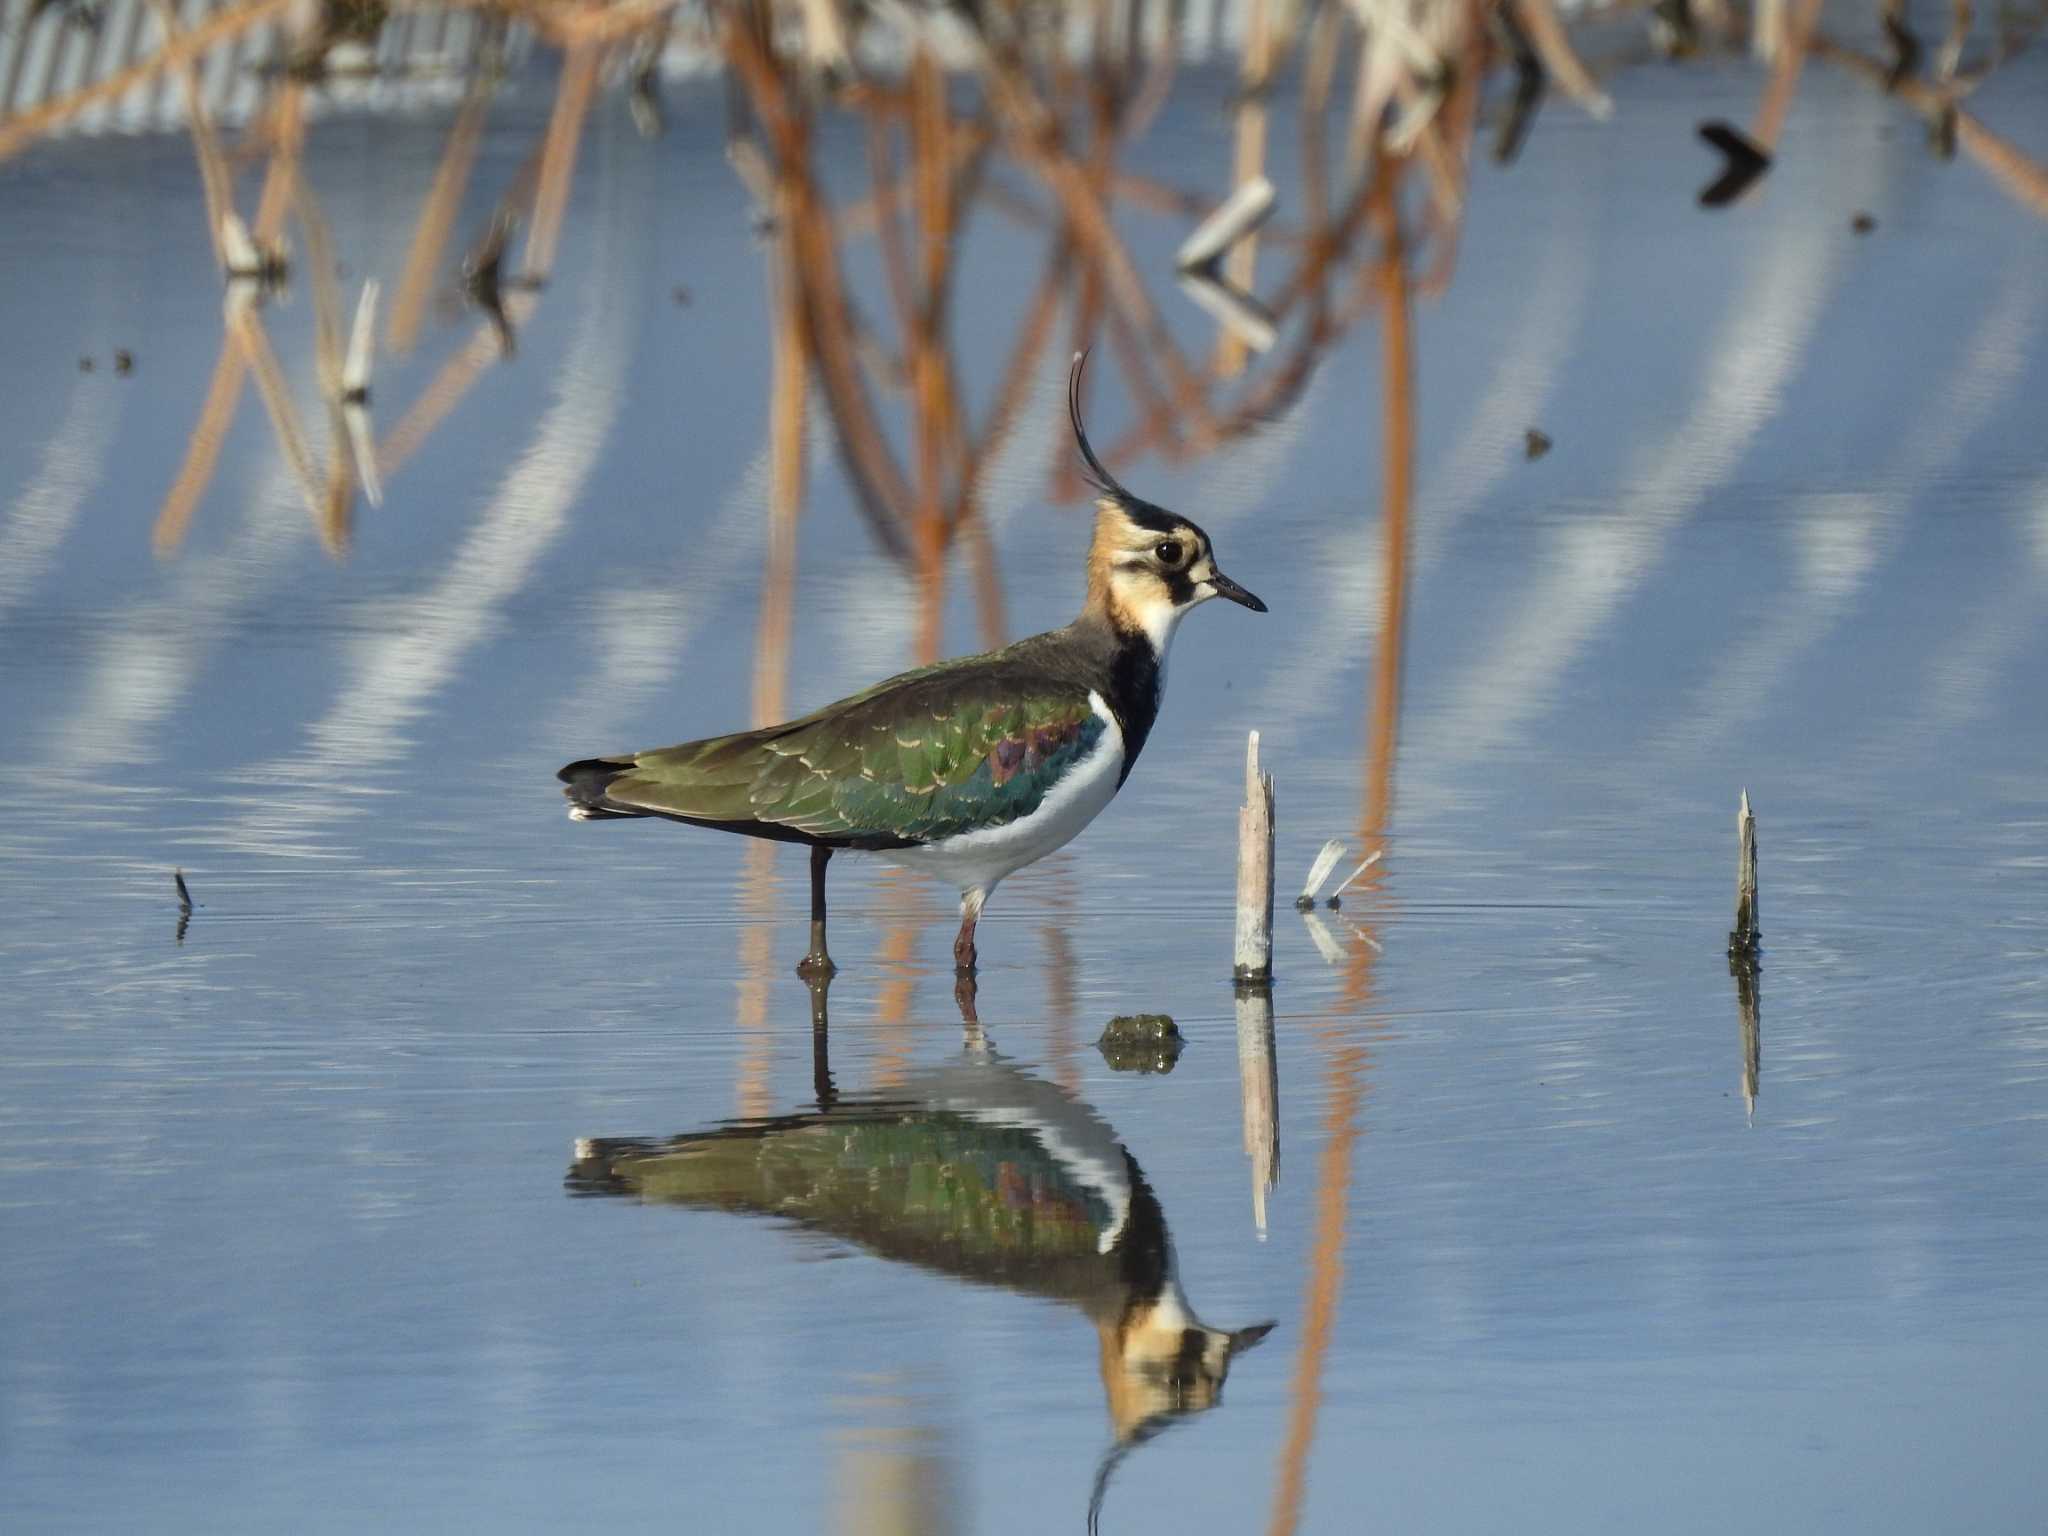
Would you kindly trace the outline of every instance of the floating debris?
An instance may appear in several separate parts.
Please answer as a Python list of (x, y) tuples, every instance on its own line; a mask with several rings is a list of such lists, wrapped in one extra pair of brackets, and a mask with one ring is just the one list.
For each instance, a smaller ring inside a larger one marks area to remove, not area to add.
[[(1309, 912), (1316, 906), (1321, 889), (1331, 873), (1347, 852), (1347, 846), (1339, 839), (1332, 839), (1324, 844), (1311, 866), (1301, 894), (1296, 898), (1295, 905), (1298, 911)], [(1381, 858), (1381, 850), (1375, 850), (1364, 859), (1340, 882), (1327, 899), (1326, 905), (1333, 910), (1341, 906), (1340, 895)]]
[(1535, 461), (1545, 456), (1553, 446), (1553, 439), (1538, 428), (1531, 427), (1525, 430), (1524, 452), (1526, 461)]
[(174, 881), (181, 912), (189, 915), (195, 906), (181, 868), (174, 870)]
[(1186, 1041), (1172, 1018), (1164, 1014), (1136, 1014), (1113, 1017), (1096, 1043), (1107, 1065), (1114, 1071), (1150, 1074), (1171, 1072)]
[(1097, 1043), (1102, 1046), (1117, 1044), (1140, 1044), (1157, 1045), (1169, 1041), (1180, 1042), (1183, 1038), (1171, 1016), (1161, 1013), (1141, 1013), (1111, 1017)]
[(1302, 890), (1295, 903), (1297, 910), (1306, 912), (1314, 908), (1319, 891), (1346, 851), (1346, 846), (1340, 839), (1331, 839), (1324, 844), (1311, 865)]
[(1851, 220), (1852, 231), (1858, 235), (1865, 235), (1871, 232), (1876, 228), (1877, 222), (1873, 216), (1866, 212), (1857, 212)]
[(78, 372), (89, 374), (95, 370), (95, 361), (90, 355), (78, 358)]
[(113, 355), (113, 370), (116, 375), (124, 377), (131, 375), (134, 370), (134, 356), (128, 349), (117, 349)]

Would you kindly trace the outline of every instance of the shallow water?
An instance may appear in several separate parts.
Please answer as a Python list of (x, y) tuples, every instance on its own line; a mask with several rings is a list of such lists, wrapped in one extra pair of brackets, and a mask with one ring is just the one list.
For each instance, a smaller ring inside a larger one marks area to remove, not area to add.
[[(1941, 166), (1887, 103), (1825, 73), (1807, 81), (1764, 195), (1717, 219), (1694, 210), (1697, 118), (1748, 111), (1752, 74), (1622, 75), (1616, 127), (1547, 112), (1517, 167), (1476, 166), (1456, 279), (1417, 311), (1417, 479), (1386, 861), (1334, 914), (1335, 965), (1282, 899), (1274, 1032), (1279, 1172), (1257, 1227), (1229, 956), (1234, 822), (1248, 728), (1277, 776), (1282, 877), (1368, 816), (1385, 563), (1377, 331), (1361, 326), (1265, 430), (1198, 462), (1122, 466), (1134, 490), (1197, 518), (1271, 615), (1203, 609), (1177, 639), (1166, 711), (1126, 795), (1072, 848), (1006, 883), (984, 921), (976, 1035), (951, 996), (951, 894), (850, 858), (833, 865), (835, 980), (822, 1048), (803, 984), (800, 857), (659, 826), (572, 826), (551, 776), (565, 758), (744, 725), (766, 548), (770, 308), (746, 194), (722, 161), (719, 89), (671, 84), (666, 137), (641, 140), (616, 94), (592, 110), (558, 262), (510, 365), (489, 370), (328, 559), (255, 400), (246, 400), (181, 550), (155, 559), (149, 535), (219, 351), (220, 310), (189, 145), (171, 137), (63, 141), (1, 167), (0, 755), (13, 811), (0, 834), (0, 1467), (23, 1529), (1039, 1529), (1080, 1524), (1121, 1424), (1089, 1309), (1004, 1280), (971, 1254), (914, 1263), (783, 1186), (678, 1201), (579, 1197), (578, 1139), (699, 1137), (738, 1117), (768, 1146), (876, 1100), (942, 1119), (992, 1171), (973, 1220), (1081, 1210), (1100, 1236), (1120, 1146), (1155, 1199), (1190, 1307), (1216, 1327), (1277, 1326), (1234, 1360), (1217, 1406), (1157, 1420), (1110, 1468), (1105, 1531), (1247, 1530), (1294, 1509), (1307, 1530), (2018, 1530), (2040, 1522), (2048, 1262), (2048, 458), (2048, 273), (2038, 225), (1968, 165)], [(815, 410), (789, 641), (788, 708), (821, 704), (914, 659), (915, 604), (870, 538)], [(1082, 513), (1046, 501), (1046, 468), (1065, 452), (1061, 340), (1045, 353), (985, 504), (1013, 634), (1063, 622), (1078, 599)], [(434, 112), (323, 119), (306, 155), (352, 274), (394, 276), (448, 129)], [(955, 354), (976, 417), (986, 410), (1043, 250), (984, 218), (964, 245)], [(1229, 75), (1193, 73), (1128, 163), (1176, 182), (1224, 186)], [(1762, 827), (1764, 956), (1753, 1068), (1724, 948), (1737, 792), (1748, 788)], [(483, 215), (539, 139), (553, 87), (536, 71), (495, 105), (464, 218)], [(1110, 1015), (1171, 1013), (1188, 1043), (1170, 1075), (1113, 1073), (1092, 1045)], [(1133, 213), (1126, 230), (1178, 336), (1199, 357), (1209, 324), (1162, 279), (1183, 221)], [(304, 293), (267, 322), (310, 421), (320, 421)], [(380, 371), (376, 409), (397, 414), (475, 321)], [(2024, 60), (1998, 81), (2009, 131), (2039, 152), (2048, 120), (2011, 110), (2048, 77)], [(851, 129), (819, 145), (834, 195), (860, 195), (865, 147)], [(1098, 441), (1130, 424), (1130, 399), (1108, 367), (1094, 381)], [(965, 576), (952, 583), (945, 648), (973, 649), (978, 619)], [(977, 1120), (930, 1087), (951, 1072), (998, 1084)], [(200, 903), (180, 933), (171, 867)], [(847, 257), (880, 312), (872, 255)]]

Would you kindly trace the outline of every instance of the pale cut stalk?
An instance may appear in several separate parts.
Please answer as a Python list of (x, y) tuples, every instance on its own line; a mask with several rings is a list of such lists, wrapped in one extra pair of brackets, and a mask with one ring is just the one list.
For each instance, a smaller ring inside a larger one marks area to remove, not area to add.
[(1347, 850), (1342, 840), (1332, 838), (1325, 843), (1313, 861), (1301, 892), (1301, 898), (1310, 899), (1315, 897)]
[(1335, 899), (1347, 889), (1369, 868), (1379, 861), (1383, 853), (1382, 849), (1376, 849), (1359, 864), (1331, 894), (1331, 899)]
[(1272, 936), (1274, 817), (1274, 778), (1260, 770), (1258, 731), (1248, 734), (1245, 780), (1245, 803), (1239, 811), (1239, 859), (1237, 872), (1234, 977), (1238, 982), (1269, 983), (1272, 978)]

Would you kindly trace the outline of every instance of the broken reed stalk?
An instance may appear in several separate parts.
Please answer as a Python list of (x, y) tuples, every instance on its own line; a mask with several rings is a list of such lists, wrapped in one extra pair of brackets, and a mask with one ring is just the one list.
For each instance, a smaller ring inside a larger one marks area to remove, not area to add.
[(1753, 957), (1758, 953), (1761, 938), (1758, 916), (1757, 857), (1754, 818), (1745, 788), (1742, 793), (1738, 817), (1739, 854), (1735, 924), (1729, 935), (1728, 952), (1733, 957)]
[(1234, 979), (1241, 983), (1269, 983), (1272, 976), (1272, 916), (1273, 906), (1274, 786), (1272, 776), (1259, 771), (1259, 734), (1255, 730), (1248, 735), (1245, 789), (1246, 801), (1239, 812), (1239, 846), (1236, 907)]

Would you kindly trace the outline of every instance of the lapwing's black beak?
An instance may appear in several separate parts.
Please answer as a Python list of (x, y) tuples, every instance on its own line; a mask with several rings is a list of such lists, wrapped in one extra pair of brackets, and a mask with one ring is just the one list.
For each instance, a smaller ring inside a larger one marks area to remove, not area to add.
[(1217, 595), (1237, 603), (1253, 611), (1263, 613), (1268, 611), (1267, 605), (1249, 591), (1219, 571), (1215, 571), (1207, 580)]

